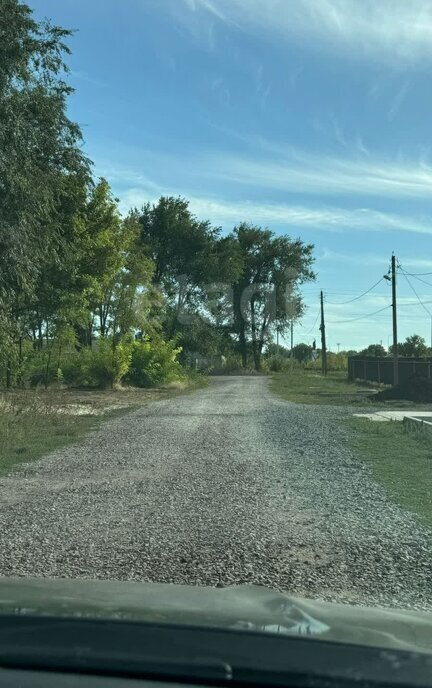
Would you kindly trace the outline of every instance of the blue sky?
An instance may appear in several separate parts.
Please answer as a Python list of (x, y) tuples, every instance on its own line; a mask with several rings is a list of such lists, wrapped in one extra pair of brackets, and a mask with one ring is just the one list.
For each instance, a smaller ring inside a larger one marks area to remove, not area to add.
[(316, 323), (321, 288), (326, 294), (327, 339), (331, 349), (358, 348), (381, 340), (386, 347), (391, 330), (391, 309), (367, 316), (391, 303), (390, 289), (385, 280), (364, 297), (346, 304), (374, 284), (387, 272), (392, 250), (407, 273), (420, 273), (420, 278), (399, 276), (399, 340), (416, 331), (430, 341), (432, 310), (432, 273), (432, 246), (432, 134), (430, 123), (432, 100), (432, 0), (173, 0), (28, 0), (37, 18), (50, 17), (55, 23), (78, 30), (71, 42), (71, 84), (77, 89), (70, 103), (70, 115), (83, 127), (86, 154), (95, 162), (95, 174), (108, 178), (124, 210), (167, 193), (187, 196), (195, 213), (229, 230), (240, 220), (249, 220), (315, 244), (317, 283), (305, 285), (306, 314), (295, 330), (296, 342), (320, 337)]

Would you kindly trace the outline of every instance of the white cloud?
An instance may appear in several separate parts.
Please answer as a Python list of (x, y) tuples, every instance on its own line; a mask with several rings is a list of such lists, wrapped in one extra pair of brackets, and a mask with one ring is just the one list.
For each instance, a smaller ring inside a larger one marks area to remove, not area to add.
[[(257, 190), (267, 189), (280, 193), (317, 195), (325, 197), (362, 197), (361, 203), (368, 206), (366, 199), (372, 197), (386, 199), (432, 199), (432, 166), (426, 162), (424, 154), (418, 160), (406, 159), (399, 155), (397, 159), (373, 157), (357, 150), (358, 145), (354, 143), (352, 152), (339, 157), (323, 154), (305, 152), (279, 142), (273, 142), (257, 137), (246, 137), (233, 133), (234, 137), (252, 150), (252, 154), (235, 154), (228, 152), (202, 152), (198, 154), (185, 156), (142, 150), (144, 164), (162, 178), (179, 178), (191, 188), (220, 188), (223, 184), (232, 194), (233, 184), (250, 187), (250, 196), (254, 197)], [(136, 173), (130, 173), (131, 186), (141, 185), (141, 181), (136, 178)], [(113, 170), (113, 175), (118, 176), (118, 169)]]
[(204, 167), (204, 176), (229, 182), (290, 192), (330, 195), (339, 195), (350, 194), (368, 196), (398, 198), (432, 198), (432, 167), (424, 163), (373, 159), (372, 157), (355, 159), (347, 157), (335, 157), (305, 153), (291, 149), (283, 150), (283, 146), (261, 142), (261, 148), (269, 150), (270, 145), (273, 153), (272, 157), (253, 158), (225, 155), (210, 157)]
[[(375, 264), (388, 266), (389, 261), (388, 252), (383, 252), (380, 254), (375, 253), (371, 254), (362, 254), (357, 252), (349, 254), (331, 250), (325, 249), (319, 259), (322, 261), (350, 263), (352, 264), (367, 265)], [(417, 270), (423, 269), (428, 270), (432, 270), (432, 260), (421, 258), (404, 258), (402, 267)]]
[[(285, 39), (292, 39), (319, 49), (325, 48), (332, 52), (345, 53), (364, 59), (378, 59), (392, 63), (396, 62), (411, 63), (432, 58), (432, 0), (265, 0), (193, 0), (185, 0), (183, 6), (201, 16), (203, 31), (208, 17), (253, 33), (278, 35)], [(190, 22), (190, 16), (184, 16), (184, 23)], [(179, 0), (173, 0), (174, 8)]]
[(405, 81), (397, 92), (390, 105), (387, 117), (390, 122), (394, 120), (402, 105), (407, 97), (409, 91), (410, 85), (408, 81)]
[[(251, 201), (229, 201), (219, 198), (199, 196), (189, 190), (164, 188), (144, 178), (142, 184), (137, 185), (136, 178), (133, 174), (130, 178), (135, 183), (121, 193), (121, 209), (125, 213), (132, 207), (140, 207), (147, 201), (154, 202), (162, 195), (181, 195), (189, 199), (192, 211), (199, 217), (210, 219), (214, 224), (229, 228), (242, 220), (270, 226), (278, 225), (292, 232), (303, 229), (308, 229), (337, 232), (348, 231), (374, 232), (379, 231), (399, 231), (426, 234), (432, 234), (432, 223), (412, 217), (380, 212), (368, 208), (348, 209), (333, 207), (309, 207), (305, 206)], [(125, 173), (122, 184), (123, 185), (129, 173)], [(112, 179), (107, 175), (109, 182)]]

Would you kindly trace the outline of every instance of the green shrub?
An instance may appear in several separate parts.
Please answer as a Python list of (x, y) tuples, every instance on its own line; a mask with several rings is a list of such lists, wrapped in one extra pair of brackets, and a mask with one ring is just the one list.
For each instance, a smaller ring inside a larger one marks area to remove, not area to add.
[(131, 362), (133, 343), (130, 337), (126, 337), (114, 346), (112, 337), (96, 339), (93, 348), (83, 348), (78, 352), (66, 357), (62, 362), (61, 369), (64, 381), (69, 385), (74, 386), (101, 388), (112, 387), (122, 381), (129, 371)]
[(63, 374), (64, 382), (68, 385), (75, 387), (82, 387), (89, 386), (89, 377), (90, 359), (92, 354), (91, 349), (82, 349), (81, 351), (72, 354), (65, 357), (61, 364), (61, 370)]
[(87, 385), (98, 387), (110, 387), (121, 382), (128, 372), (130, 368), (132, 359), (133, 343), (128, 336), (114, 346), (112, 338), (100, 338), (97, 343), (97, 348), (87, 351), (84, 360), (84, 371)]
[(132, 348), (131, 363), (130, 369), (127, 379), (131, 384), (140, 387), (149, 387), (178, 380), (184, 379), (184, 373), (178, 357), (181, 352), (181, 347), (177, 347), (175, 342), (171, 340), (167, 341), (160, 339), (153, 341), (145, 339), (141, 341), (135, 341)]
[(292, 369), (294, 361), (286, 357), (274, 355), (274, 356), (267, 357), (263, 363), (263, 367), (271, 372), (286, 372)]

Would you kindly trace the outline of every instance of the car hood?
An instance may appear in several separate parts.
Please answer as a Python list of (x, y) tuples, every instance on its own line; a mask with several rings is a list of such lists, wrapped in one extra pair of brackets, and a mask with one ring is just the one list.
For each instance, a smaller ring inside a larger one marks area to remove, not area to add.
[(263, 587), (248, 585), (218, 588), (150, 583), (36, 578), (1, 578), (0, 583), (0, 614), (18, 614), (107, 619), (228, 628), (289, 635), (302, 635), (336, 641), (387, 648), (428, 652), (432, 653), (432, 614), (425, 612), (381, 609), (331, 603), (290, 596)]

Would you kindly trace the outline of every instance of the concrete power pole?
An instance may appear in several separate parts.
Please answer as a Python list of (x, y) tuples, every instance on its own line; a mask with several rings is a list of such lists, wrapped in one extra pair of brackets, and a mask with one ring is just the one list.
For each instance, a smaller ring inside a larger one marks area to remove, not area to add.
[(325, 377), (327, 374), (327, 357), (326, 342), (325, 329), (324, 306), (324, 302), (323, 293), (322, 289), (320, 294), (321, 308), (321, 323), (320, 327), (321, 335), (322, 362), (322, 373)]
[(393, 329), (393, 385), (396, 386), (399, 380), (398, 359), (398, 348), (397, 325), (397, 313), (396, 290), (396, 260), (393, 253), (391, 261), (391, 271), (392, 293), (392, 307)]

